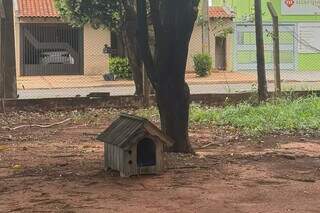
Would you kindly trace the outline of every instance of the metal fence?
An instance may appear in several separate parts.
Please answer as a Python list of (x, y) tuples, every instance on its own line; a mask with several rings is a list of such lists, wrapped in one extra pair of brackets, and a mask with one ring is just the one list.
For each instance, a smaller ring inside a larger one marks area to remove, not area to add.
[[(133, 81), (129, 79), (112, 79), (104, 75), (110, 72), (109, 66), (110, 55), (103, 52), (105, 45), (111, 46), (111, 33), (106, 29), (94, 29), (89, 25), (76, 29), (61, 23), (45, 23), (31, 22), (26, 23), (17, 21), (15, 25), (15, 34), (18, 95), (20, 99), (69, 97), (84, 97), (92, 93), (109, 93), (113, 96), (118, 95), (133, 95), (135, 90)], [(202, 52), (203, 37), (201, 24), (196, 24), (190, 43), (189, 54), (186, 69), (186, 78), (192, 94), (223, 93), (234, 93), (246, 91), (257, 91), (257, 80), (255, 36), (255, 29), (253, 23), (239, 23), (231, 18), (211, 18), (210, 22), (209, 39), (210, 53), (213, 63), (211, 75), (200, 77), (194, 72), (193, 56)], [(320, 24), (314, 23), (280, 23), (279, 26), (281, 82), (283, 90), (317, 90), (320, 86), (320, 41), (315, 39), (320, 31)], [(269, 92), (274, 90), (272, 23), (264, 23), (265, 57)]]

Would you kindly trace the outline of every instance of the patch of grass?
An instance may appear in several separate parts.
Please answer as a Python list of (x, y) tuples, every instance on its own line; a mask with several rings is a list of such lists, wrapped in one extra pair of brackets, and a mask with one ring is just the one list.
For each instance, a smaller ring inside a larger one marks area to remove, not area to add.
[[(282, 99), (262, 104), (257, 106), (253, 106), (247, 103), (243, 103), (235, 106), (227, 106), (223, 108), (212, 107), (208, 107), (197, 105), (192, 105), (190, 115), (190, 123), (193, 124), (209, 125), (224, 126), (231, 126), (237, 128), (247, 135), (254, 136), (259, 136), (272, 133), (284, 133), (303, 132), (307, 133), (316, 131), (320, 129), (320, 98), (312, 96), (310, 97), (292, 100), (288, 99)], [(147, 110), (142, 110), (138, 112), (139, 115), (154, 120), (160, 118), (155, 107)]]

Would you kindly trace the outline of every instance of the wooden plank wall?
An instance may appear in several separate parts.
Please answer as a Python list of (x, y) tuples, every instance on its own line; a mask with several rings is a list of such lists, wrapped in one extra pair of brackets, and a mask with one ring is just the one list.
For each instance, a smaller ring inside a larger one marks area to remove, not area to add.
[[(105, 143), (104, 147), (105, 147), (104, 157), (105, 159), (105, 170), (112, 169), (120, 172), (120, 177), (129, 177), (134, 175), (151, 174), (159, 174), (163, 172), (164, 168), (163, 149), (163, 144), (157, 140), (156, 145), (156, 165), (142, 168), (138, 168), (137, 163), (137, 147), (135, 144), (131, 149), (132, 153), (130, 154), (122, 149), (116, 146)], [(132, 162), (132, 164), (129, 164), (130, 159)]]

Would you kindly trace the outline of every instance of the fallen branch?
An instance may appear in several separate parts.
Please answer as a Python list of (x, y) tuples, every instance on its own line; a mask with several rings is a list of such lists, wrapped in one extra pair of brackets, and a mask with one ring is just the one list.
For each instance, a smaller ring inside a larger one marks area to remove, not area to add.
[(301, 182), (313, 183), (316, 182), (316, 179), (307, 177), (305, 178), (301, 177), (303, 178), (297, 177), (298, 178), (286, 176), (273, 176), (276, 178), (281, 179), (294, 181)]
[(82, 155), (76, 154), (71, 154), (69, 155), (62, 155), (50, 156), (53, 158), (67, 158), (78, 157), (82, 157)]
[(63, 124), (71, 120), (71, 118), (69, 118), (60, 122), (55, 123), (47, 125), (32, 124), (28, 125), (23, 125), (11, 128), (9, 127), (5, 127), (3, 128), (11, 131), (13, 131), (23, 128), (28, 128), (26, 127), (30, 128), (34, 127), (43, 128), (49, 128), (59, 125)]
[(212, 167), (206, 166), (182, 166), (180, 167), (170, 167), (166, 168), (169, 170), (173, 170), (188, 169), (209, 169)]
[(99, 135), (98, 133), (85, 133), (87, 132), (83, 133), (84, 136), (95, 137)]
[(4, 136), (0, 136), (0, 139), (3, 140), (12, 140), (12, 136), (6, 136), (8, 137)]
[(200, 147), (200, 149), (203, 149), (213, 145), (218, 146), (220, 145), (216, 144), (216, 142), (212, 142), (212, 143), (207, 144)]

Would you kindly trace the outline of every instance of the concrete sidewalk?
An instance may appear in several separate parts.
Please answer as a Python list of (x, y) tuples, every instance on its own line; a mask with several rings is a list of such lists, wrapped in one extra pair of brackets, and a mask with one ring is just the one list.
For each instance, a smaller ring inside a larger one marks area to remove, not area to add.
[[(133, 95), (134, 91), (134, 85), (130, 86), (106, 87), (67, 88), (45, 89), (38, 89), (20, 90), (18, 91), (19, 99), (30, 99), (53, 98), (81, 97), (85, 97), (91, 93), (97, 92), (100, 93), (110, 93), (110, 96)], [(252, 91), (256, 91), (256, 87), (253, 87), (252, 83), (243, 83), (241, 84), (208, 84), (194, 85), (190, 85), (190, 90), (191, 94), (204, 94), (235, 93)], [(293, 82), (291, 83), (283, 83), (282, 85), (283, 91), (302, 90), (320, 90), (320, 84), (311, 82), (307, 83), (303, 82)], [(274, 91), (274, 83), (268, 83), (268, 91)]]
[[(29, 77), (17, 77), (17, 84), (18, 90), (43, 89), (81, 88), (109, 87), (123, 87), (134, 86), (133, 81), (126, 81), (122, 80), (112, 81), (105, 81), (102, 76), (33, 76)], [(219, 84), (231, 84), (256, 83), (256, 73), (226, 72), (213, 72), (210, 76), (206, 77), (197, 77), (195, 73), (186, 73), (186, 81), (191, 85)]]
[[(282, 82), (320, 82), (320, 71), (299, 71), (285, 70), (281, 70), (281, 78)], [(274, 73), (272, 70), (268, 70), (266, 71), (267, 79), (274, 79)], [(238, 71), (241, 73), (250, 75), (258, 73), (255, 71)]]

